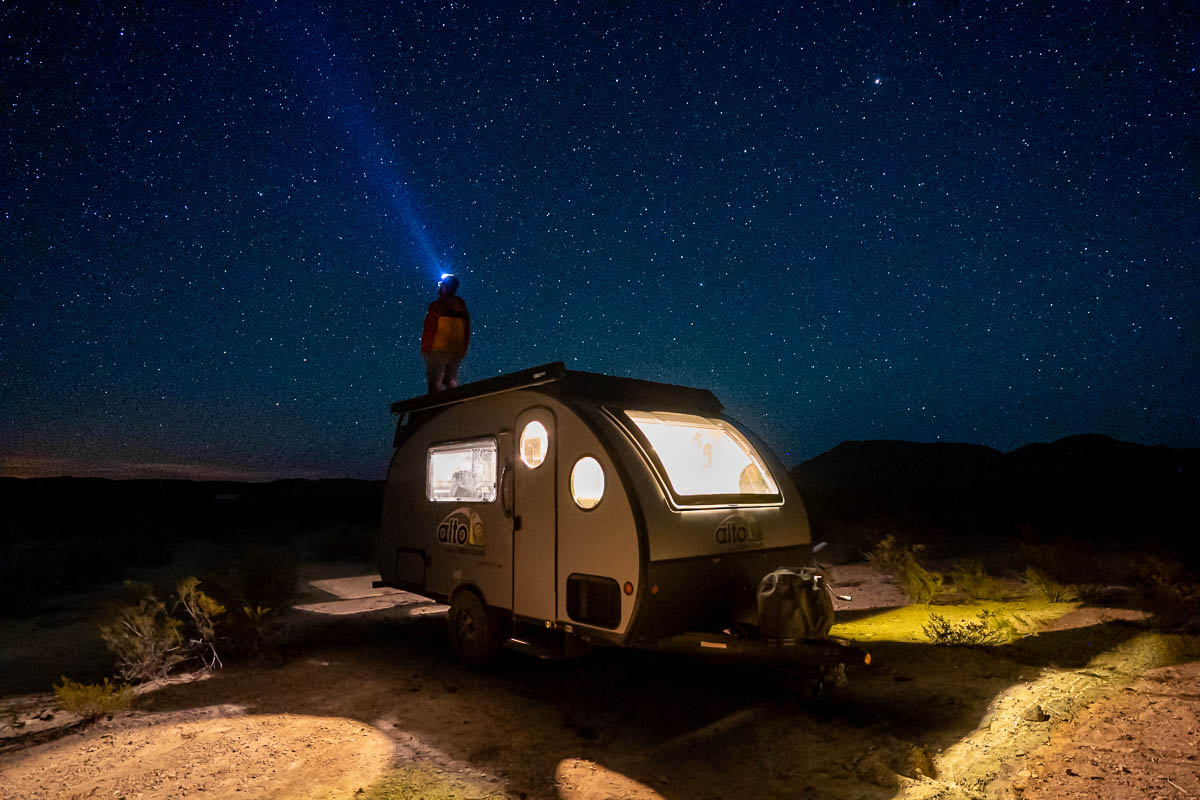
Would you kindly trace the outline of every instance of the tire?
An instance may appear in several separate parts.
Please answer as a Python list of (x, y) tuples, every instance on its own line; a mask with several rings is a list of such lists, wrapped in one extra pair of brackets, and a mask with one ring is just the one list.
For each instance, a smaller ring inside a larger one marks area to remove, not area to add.
[(451, 650), (460, 660), (472, 665), (480, 665), (492, 659), (499, 650), (501, 639), (499, 627), (494, 617), (487, 610), (479, 596), (473, 590), (465, 589), (456, 594), (451, 601), (448, 619), (448, 631)]

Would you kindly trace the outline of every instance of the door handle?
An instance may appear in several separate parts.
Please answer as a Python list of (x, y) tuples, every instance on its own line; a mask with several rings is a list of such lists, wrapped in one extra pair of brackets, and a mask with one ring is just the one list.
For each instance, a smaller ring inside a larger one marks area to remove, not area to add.
[(511, 518), (513, 513), (512, 503), (509, 492), (509, 477), (512, 464), (511, 460), (506, 460), (502, 472), (500, 484), (500, 489), (502, 508), (505, 518)]

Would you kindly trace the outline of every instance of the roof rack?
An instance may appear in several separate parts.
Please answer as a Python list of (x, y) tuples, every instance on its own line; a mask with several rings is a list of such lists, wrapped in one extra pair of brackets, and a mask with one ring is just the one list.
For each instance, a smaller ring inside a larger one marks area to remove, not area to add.
[(462, 401), (539, 385), (561, 380), (566, 372), (564, 362), (554, 362), (544, 365), (467, 384), (440, 392), (418, 396), (391, 404), (390, 409), (393, 414), (402, 414), (454, 404)]
[(584, 397), (597, 402), (630, 402), (651, 403), (674, 409), (718, 413), (723, 410), (723, 405), (709, 390), (566, 369), (563, 362), (554, 362), (516, 372), (478, 381), (440, 392), (418, 396), (391, 404), (391, 413), (400, 415), (429, 410), (483, 397), (542, 385), (556, 395)]

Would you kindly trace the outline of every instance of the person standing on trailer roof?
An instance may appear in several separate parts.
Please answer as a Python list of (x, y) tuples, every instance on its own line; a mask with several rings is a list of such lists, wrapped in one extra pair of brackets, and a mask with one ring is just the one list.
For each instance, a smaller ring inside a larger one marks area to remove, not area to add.
[(460, 280), (452, 274), (443, 274), (438, 285), (438, 296), (429, 306), (424, 323), (421, 344), (421, 351), (425, 362), (428, 394), (458, 386), (458, 373), (460, 364), (467, 351), (470, 338), (470, 318), (465, 301), (457, 295)]

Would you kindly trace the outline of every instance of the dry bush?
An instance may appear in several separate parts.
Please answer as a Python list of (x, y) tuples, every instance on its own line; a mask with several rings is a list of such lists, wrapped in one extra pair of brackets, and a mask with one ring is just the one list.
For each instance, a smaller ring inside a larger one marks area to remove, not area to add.
[(225, 614), (225, 608), (213, 598), (198, 588), (201, 582), (196, 577), (187, 577), (180, 581), (176, 590), (176, 608), (182, 608), (187, 617), (185, 621), (189, 631), (187, 647), (191, 654), (200, 659), (206, 670), (220, 668), (222, 663), (217, 651), (217, 620)]
[(923, 548), (919, 545), (907, 545), (899, 543), (894, 535), (889, 534), (882, 539), (868, 555), (868, 559), (872, 566), (879, 571), (892, 576), (901, 590), (914, 602), (921, 604), (929, 603), (942, 590), (943, 578), (941, 574), (928, 570), (920, 563), (918, 555)]
[[(185, 577), (175, 585), (169, 610), (150, 588), (131, 585), (133, 603), (116, 609), (100, 626), (100, 635), (116, 657), (119, 674), (127, 680), (145, 681), (164, 677), (176, 666), (190, 659), (198, 660), (203, 670), (221, 669), (224, 656), (261, 658), (277, 641), (278, 620), (266, 598), (276, 600), (282, 607), (295, 593), (297, 562), (277, 551), (254, 550), (227, 565), (210, 584), (215, 587), (213, 595), (200, 588), (202, 582), (196, 577)], [(227, 605), (237, 610), (229, 614)]]
[(1030, 589), (1044, 596), (1046, 600), (1053, 603), (1074, 601), (1080, 599), (1080, 591), (1078, 587), (1058, 582), (1046, 573), (1030, 565), (1025, 572), (1025, 582)]
[(1012, 593), (1004, 582), (990, 575), (979, 559), (957, 563), (951, 573), (951, 581), (954, 587), (962, 592), (968, 598), (974, 600), (1000, 600), (1009, 598)]
[(133, 604), (117, 608), (99, 627), (101, 636), (116, 658), (119, 675), (128, 680), (143, 681), (165, 677), (176, 666), (190, 659), (197, 659), (205, 670), (220, 668), (222, 664), (219, 648), (223, 648), (228, 636), (221, 623), (227, 611), (220, 602), (199, 588), (202, 582), (193, 576), (179, 581), (173, 594), (171, 610), (147, 587), (129, 586), (135, 592)]
[(182, 637), (180, 632), (181, 622), (168, 613), (165, 604), (147, 591), (134, 605), (118, 608), (109, 620), (98, 626), (101, 637), (116, 657), (119, 674), (125, 679), (143, 681), (165, 677), (173, 667), (185, 659)]
[(115, 711), (129, 708), (132, 700), (132, 691), (126, 683), (115, 687), (107, 677), (101, 684), (80, 684), (62, 676), (62, 683), (54, 686), (54, 692), (61, 708), (69, 712), (74, 713), (86, 720), (91, 721), (110, 714)]
[(237, 612), (226, 617), (225, 631), (227, 638), (225, 642), (231, 654), (237, 658), (258, 660), (269, 654), (275, 647), (278, 642), (279, 622), (277, 614), (272, 613), (272, 609), (259, 606), (242, 606)]
[(931, 613), (929, 623), (922, 628), (926, 636), (934, 645), (951, 646), (992, 646), (1009, 641), (1015, 637), (1015, 627), (1003, 615), (984, 609), (979, 612), (976, 620), (969, 620), (958, 623), (951, 623), (944, 615)]

